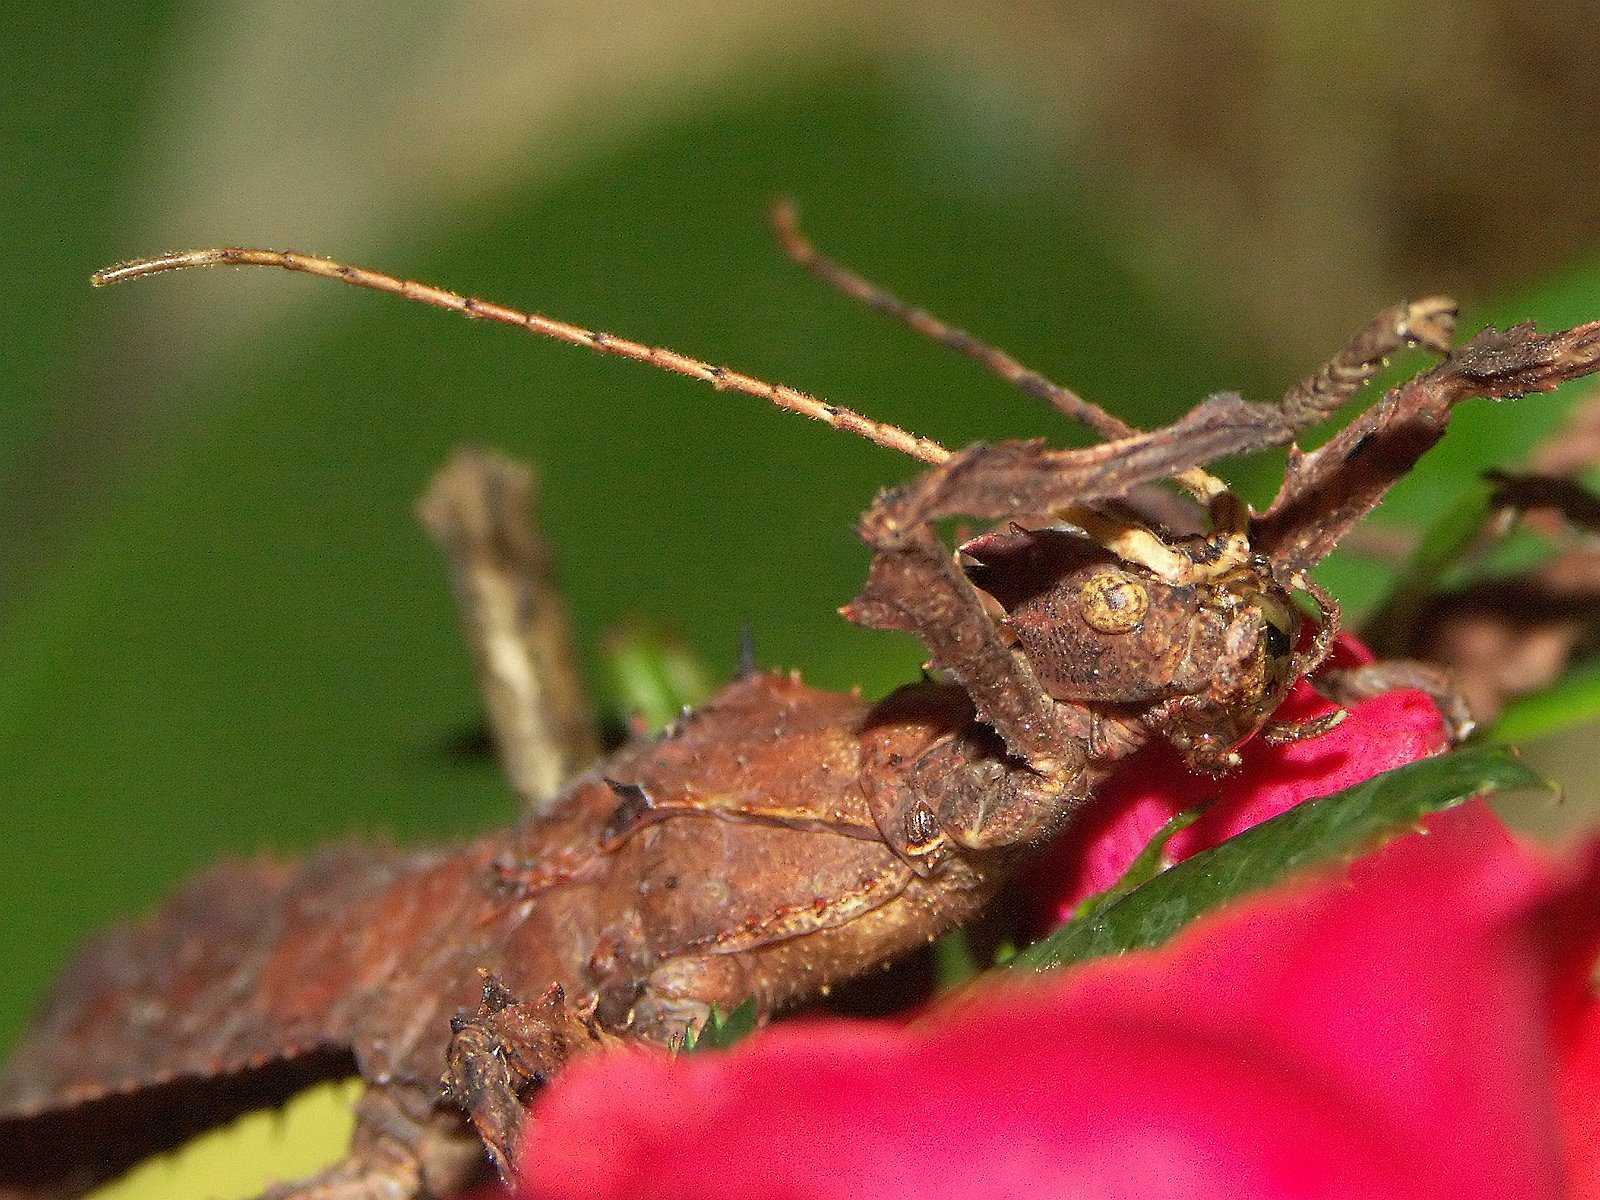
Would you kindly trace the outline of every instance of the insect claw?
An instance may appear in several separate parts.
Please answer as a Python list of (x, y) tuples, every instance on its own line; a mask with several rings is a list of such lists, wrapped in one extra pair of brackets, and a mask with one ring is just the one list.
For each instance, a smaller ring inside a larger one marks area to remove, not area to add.
[(480, 1016), (486, 1016), (502, 1010), (516, 1003), (516, 997), (496, 975), (484, 968), (478, 968), (482, 980)]
[(1319, 717), (1301, 721), (1271, 722), (1261, 728), (1260, 736), (1267, 745), (1279, 746), (1323, 736), (1342, 724), (1349, 715), (1349, 710), (1342, 708), (1337, 708)]
[(1398, 332), (1400, 337), (1440, 356), (1447, 356), (1451, 351), (1459, 313), (1458, 305), (1449, 297), (1433, 296), (1408, 304)]

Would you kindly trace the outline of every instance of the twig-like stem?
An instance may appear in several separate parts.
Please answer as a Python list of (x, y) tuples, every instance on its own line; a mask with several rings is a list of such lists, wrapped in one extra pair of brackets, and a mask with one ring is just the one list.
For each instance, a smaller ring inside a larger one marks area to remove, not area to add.
[(552, 575), (549, 557), (531, 520), (532, 474), (528, 468), (492, 452), (463, 446), (438, 473), (417, 506), (418, 517), (445, 553), (491, 726), (506, 771), (518, 793), (536, 809), (598, 756), (598, 737), (583, 695), (565, 604)]
[(127, 262), (95, 273), (90, 280), (96, 287), (187, 267), (222, 265), (265, 266), (301, 272), (391, 294), (472, 317), (502, 323), (608, 355), (627, 358), (711, 384), (716, 389), (742, 392), (933, 465), (945, 461), (951, 453), (938, 443), (784, 385), (775, 385), (725, 367), (713, 365), (668, 349), (646, 345), (537, 314), (522, 312), (494, 303), (333, 260), (292, 252), (245, 248), (216, 248), (178, 252)]

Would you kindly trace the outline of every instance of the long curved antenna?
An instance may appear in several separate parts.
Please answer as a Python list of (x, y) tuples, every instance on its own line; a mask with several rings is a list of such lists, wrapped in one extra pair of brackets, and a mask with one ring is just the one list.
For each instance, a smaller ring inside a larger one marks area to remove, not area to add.
[(337, 261), (293, 252), (229, 247), (177, 252), (123, 263), (94, 273), (90, 280), (96, 287), (172, 270), (213, 265), (265, 266), (300, 272), (398, 296), (476, 318), (505, 324), (605, 354), (626, 358), (705, 382), (720, 390), (740, 391), (930, 464), (943, 463), (952, 453), (936, 442), (786, 386), (772, 384), (722, 366), (712, 365), (665, 348), (650, 346), (537, 314), (521, 312), (501, 305)]

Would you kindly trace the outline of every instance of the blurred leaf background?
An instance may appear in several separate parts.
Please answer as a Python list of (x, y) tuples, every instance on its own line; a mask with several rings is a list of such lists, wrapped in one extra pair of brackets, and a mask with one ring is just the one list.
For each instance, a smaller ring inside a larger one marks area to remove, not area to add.
[[(803, 388), (953, 444), (1015, 434), (1076, 438), (1033, 402), (821, 287), (780, 257), (763, 223), (769, 201), (790, 194), (820, 246), (1142, 424), (1225, 387), (1271, 397), (1385, 303), (1440, 290), (1460, 296), (1469, 317), (1573, 322), (1600, 314), (1600, 197), (1593, 150), (1600, 117), (1600, 29), (1577, 0), (1299, 4), (1286, 0), (1185, 5), (899, 0), (691, 0), (147, 3), (16, 6), (5, 12), (0, 249), (8, 354), (0, 392), (0, 1046), (10, 1040), (76, 938), (117, 914), (146, 908), (181, 875), (218, 854), (297, 849), (341, 833), (443, 838), (507, 820), (513, 804), (492, 763), (464, 752), (479, 713), (439, 562), (409, 515), (412, 500), (456, 441), (484, 441), (539, 465), (542, 513), (588, 649), (630, 614), (673, 621), (725, 673), (749, 622), (762, 664), (798, 667), (819, 684), (885, 690), (917, 667), (915, 645), (849, 629), (835, 614), (866, 565), (849, 523), (876, 490), (914, 465), (740, 397), (370, 294), (271, 272), (202, 271), (91, 293), (87, 273), (120, 258), (198, 244), (263, 244), (333, 255), (650, 341)], [(1481, 464), (1514, 462), (1555, 424), (1561, 401), (1466, 413), (1429, 476), (1408, 486), (1389, 518), (1414, 522), (1442, 511)], [(1344, 561), (1328, 577), (1359, 603), (1378, 592), (1371, 566)], [(1244, 478), (1260, 494), (1271, 464)]]

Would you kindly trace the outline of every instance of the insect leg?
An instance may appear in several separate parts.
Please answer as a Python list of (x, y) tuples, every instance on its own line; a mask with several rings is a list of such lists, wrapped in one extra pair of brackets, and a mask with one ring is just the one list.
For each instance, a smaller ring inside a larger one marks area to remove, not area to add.
[(597, 1045), (599, 1036), (568, 1010), (562, 988), (554, 985), (536, 1003), (522, 1003), (494, 976), (485, 974), (480, 1006), (474, 1017), (459, 1016), (453, 1022), (443, 1083), (445, 1095), (467, 1113), (503, 1183), (513, 1184), (527, 1096), (542, 1085), (574, 1054)]
[(1316, 678), (1317, 691), (1340, 705), (1351, 705), (1392, 690), (1411, 689), (1421, 691), (1434, 701), (1444, 718), (1452, 743), (1460, 743), (1470, 736), (1478, 724), (1463, 693), (1457, 686), (1449, 670), (1437, 664), (1414, 659), (1382, 659), (1376, 662), (1346, 669), (1325, 671)]
[[(1242, 525), (1242, 512), (1225, 487), (1199, 468), (1225, 458), (1290, 444), (1298, 433), (1318, 422), (1377, 370), (1386, 354), (1414, 342), (1443, 348), (1453, 305), (1435, 298), (1389, 310), (1364, 326), (1332, 360), (1274, 404), (1252, 403), (1233, 393), (1215, 394), (1169, 425), (1081, 449), (1051, 450), (1036, 442), (980, 445), (960, 451), (895, 494), (896, 502), (926, 521), (959, 514), (998, 520), (1024, 513), (1055, 513), (1073, 506), (1122, 497), (1139, 485), (1174, 478), (1211, 503), (1224, 527)], [(1520, 330), (1491, 343), (1481, 334), (1443, 365), (1393, 396), (1428, 381), (1445, 379), (1471, 350), (1472, 395), (1511, 394), (1514, 379), (1549, 378), (1553, 363), (1540, 371), (1540, 347), (1522, 347), (1522, 366), (1495, 357), (1507, 337), (1529, 338), (1532, 330)], [(1311, 485), (1314, 455), (1293, 455), (1274, 510)], [(1382, 419), (1395, 426), (1401, 418), (1373, 415), (1391, 404), (1386, 399), (1333, 442), (1348, 456), (1360, 434), (1349, 432)], [(1383, 487), (1408, 470), (1426, 444), (1387, 476)], [(1596, 369), (1592, 362), (1586, 368), (1566, 367), (1562, 379)], [(1446, 406), (1429, 419), (1441, 434)], [(1299, 570), (1320, 560), (1286, 562), (1286, 569)], [(1418, 415), (1432, 410), (1424, 399), (1413, 407)], [(1586, 352), (1576, 346), (1563, 349), (1569, 358)], [(1349, 526), (1325, 540), (1330, 548)], [(1257, 535), (1249, 541), (1260, 551), (1265, 546)], [(1522, 390), (1555, 386), (1542, 381)], [(1600, 359), (1600, 347), (1588, 352)]]
[(583, 696), (565, 604), (553, 578), (548, 553), (531, 522), (532, 471), (496, 453), (463, 446), (438, 473), (417, 506), (418, 517), (445, 553), (485, 704), (505, 770), (525, 803), (536, 809), (598, 756), (598, 736)]
[(1420, 346), (1442, 356), (1449, 355), (1458, 311), (1453, 299), (1437, 296), (1391, 307), (1358, 329), (1332, 358), (1289, 390), (1280, 402), (1286, 424), (1297, 430), (1307, 429), (1327, 418), (1379, 372), (1390, 355), (1412, 346)]
[[(1484, 477), (1491, 487), (1476, 525), (1463, 527), (1452, 542), (1414, 554), (1381, 607), (1367, 617), (1364, 634), (1381, 661), (1346, 673), (1330, 673), (1329, 684), (1360, 695), (1396, 687), (1416, 687), (1432, 696), (1450, 721), (1452, 736), (1459, 741), (1478, 722), (1494, 721), (1510, 701), (1547, 685), (1564, 670), (1577, 648), (1591, 639), (1600, 571), (1592, 536), (1600, 530), (1600, 497), (1575, 479), (1549, 474), (1489, 472)], [(1507, 577), (1480, 573), (1485, 556), (1523, 520), (1558, 547), (1554, 555), (1528, 571)], [(1592, 455), (1579, 438), (1588, 415), (1581, 406), (1534, 456), (1535, 464), (1566, 458), (1562, 466), (1575, 471)], [(1445, 589), (1445, 575), (1463, 566), (1481, 568), (1464, 582)], [(1570, 529), (1581, 535), (1573, 539), (1563, 536)]]
[(344, 1161), (309, 1178), (268, 1188), (258, 1200), (413, 1200), (457, 1194), (471, 1186), (484, 1171), (482, 1143), (454, 1112), (436, 1110), (430, 1100), (407, 1102), (388, 1088), (370, 1087), (356, 1107), (357, 1124), (349, 1156)]
[(949, 672), (966, 691), (980, 719), (1000, 733), (1007, 746), (1037, 774), (1064, 787), (1083, 771), (1086, 750), (1068, 729), (1057, 703), (1049, 696), (1026, 661), (1011, 650), (976, 589), (928, 523), (895, 492), (874, 502), (857, 529), (874, 554), (868, 581), (863, 593), (844, 610), (848, 618), (867, 627), (913, 631), (927, 645), (933, 665)]
[(1559, 332), (1540, 335), (1529, 323), (1502, 330), (1487, 328), (1455, 350), (1445, 362), (1394, 389), (1316, 451), (1291, 454), (1281, 488), (1268, 510), (1253, 522), (1253, 544), (1287, 571), (1303, 571), (1320, 562), (1442, 435), (1455, 405), (1465, 399), (1514, 397), (1551, 390), (1561, 383), (1600, 371), (1600, 321)]
[(1600, 496), (1576, 480), (1536, 472), (1520, 473), (1490, 470), (1484, 477), (1493, 487), (1492, 503), (1495, 517), (1507, 516), (1513, 521), (1522, 514), (1542, 511), (1551, 513), (1570, 526), (1591, 534), (1600, 533)]

